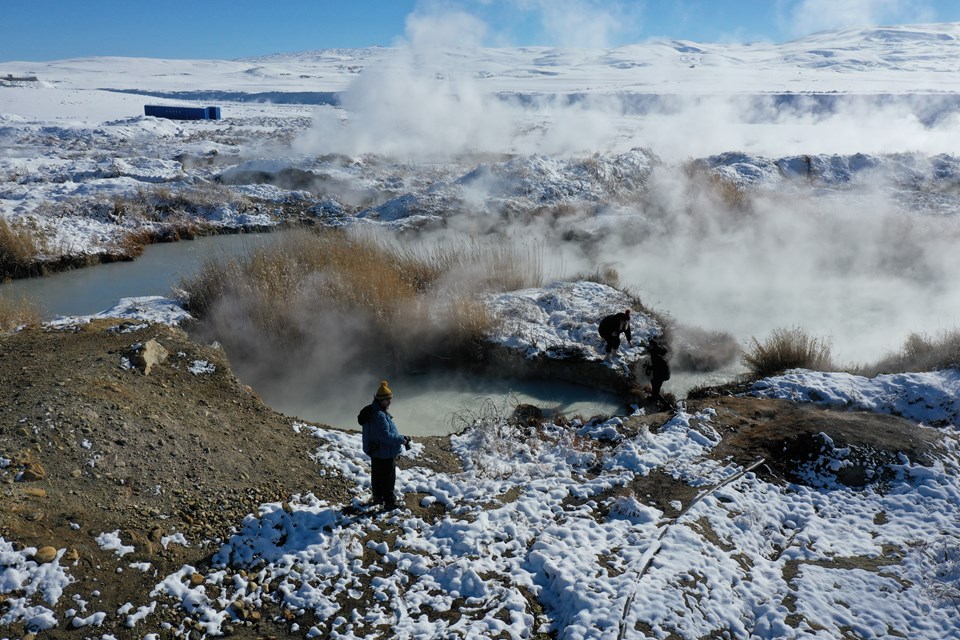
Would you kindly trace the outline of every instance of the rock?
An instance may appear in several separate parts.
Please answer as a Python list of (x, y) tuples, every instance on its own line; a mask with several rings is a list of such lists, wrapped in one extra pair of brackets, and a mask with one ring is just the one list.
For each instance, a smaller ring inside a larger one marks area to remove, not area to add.
[(62, 560), (69, 562), (76, 562), (79, 558), (79, 553), (76, 548), (71, 548), (66, 551), (62, 557)]
[(237, 619), (242, 621), (246, 621), (248, 613), (243, 602), (238, 600), (233, 602), (231, 606)]
[(57, 555), (57, 549), (51, 546), (45, 546), (38, 549), (32, 559), (39, 564), (44, 564), (49, 563), (55, 560)]
[(16, 477), (16, 481), (22, 482), (43, 480), (46, 476), (46, 472), (34, 453), (29, 450), (24, 450), (15, 457), (15, 462), (21, 465), (21, 470)]
[(45, 490), (41, 488), (31, 487), (25, 488), (21, 490), (22, 496), (28, 497), (39, 498), (43, 498), (47, 495)]
[(192, 586), (198, 586), (202, 584), (205, 580), (204, 575), (194, 572), (196, 573), (191, 574), (190, 578), (190, 582)]
[(169, 353), (160, 343), (153, 339), (146, 341), (139, 349), (130, 354), (130, 362), (145, 375), (149, 375), (153, 367), (165, 361), (168, 357)]

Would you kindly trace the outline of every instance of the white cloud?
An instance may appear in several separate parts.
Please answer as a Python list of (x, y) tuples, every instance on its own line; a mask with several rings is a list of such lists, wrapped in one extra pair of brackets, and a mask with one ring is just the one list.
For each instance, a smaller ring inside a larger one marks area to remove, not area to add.
[(622, 2), (605, 2), (597, 0), (513, 0), (519, 9), (536, 13), (547, 43), (554, 46), (580, 48), (605, 48), (610, 46), (616, 35), (630, 30), (640, 11), (638, 7), (629, 8)]
[(412, 46), (429, 50), (443, 47), (462, 48), (481, 47), (488, 27), (482, 20), (471, 14), (461, 11), (428, 10), (419, 10), (409, 15), (405, 22), (405, 33)]
[(800, 0), (788, 12), (790, 32), (798, 36), (818, 31), (855, 27), (860, 27), (887, 24), (918, 23), (933, 20), (934, 13), (925, 0)]

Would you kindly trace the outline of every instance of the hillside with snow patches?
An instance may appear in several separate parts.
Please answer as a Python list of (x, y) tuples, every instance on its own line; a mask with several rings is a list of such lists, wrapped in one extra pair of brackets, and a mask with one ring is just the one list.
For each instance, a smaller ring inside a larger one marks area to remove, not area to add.
[[(45, 258), (118, 252), (129, 232), (162, 232), (187, 220), (210, 231), (262, 229), (300, 221), (347, 229), (370, 228), (441, 238), (486, 236), (533, 239), (575, 273), (615, 267), (623, 284), (682, 321), (746, 338), (795, 322), (829, 334), (855, 358), (878, 357), (910, 333), (956, 324), (960, 195), (959, 23), (829, 31), (778, 45), (651, 42), (607, 50), (508, 49), (426, 51), (414, 43), (396, 49), (326, 50), (227, 61), (96, 58), (43, 62), (0, 61), (0, 75), (37, 75), (38, 82), (0, 82), (0, 218), (43, 235)], [(397, 488), (422, 494), (421, 507), (443, 511), (431, 520), (403, 509), (363, 524), (305, 490), (285, 504), (265, 504), (215, 547), (202, 584), (190, 581), (198, 567), (185, 566), (119, 612), (78, 610), (60, 617), (54, 607), (73, 578), (66, 559), (38, 565), (31, 549), (0, 537), (0, 624), (26, 624), (34, 630), (80, 627), (92, 638), (108, 616), (151, 638), (162, 632), (219, 634), (236, 619), (235, 601), (256, 608), (268, 600), (316, 622), (288, 628), (305, 637), (444, 637), (918, 638), (933, 640), (960, 636), (960, 447), (957, 370), (865, 378), (848, 374), (795, 371), (754, 383), (747, 396), (902, 416), (939, 442), (933, 460), (884, 460), (884, 481), (851, 488), (836, 479), (860, 452), (829, 440), (804, 468), (806, 483), (773, 478), (711, 454), (725, 439), (715, 410), (689, 411), (683, 401), (660, 424), (639, 426), (644, 413), (565, 425), (547, 424), (535, 437), (489, 421), (449, 439), (464, 472), (438, 475), (418, 467), (415, 445)], [(553, 285), (494, 297), (519, 329), (492, 338), (522, 353), (566, 352), (584, 336), (596, 287)], [(356, 481), (355, 506), (364, 498), (370, 472), (357, 435), (298, 423), (317, 438), (310, 455), (328, 472)], [(657, 474), (692, 488), (690, 500), (661, 508), (630, 488)], [(173, 121), (143, 116), (144, 103), (222, 106), (220, 121)], [(145, 629), (160, 599), (181, 608), (192, 622), (173, 629)], [(361, 612), (344, 608), (364, 588), (376, 592), (376, 606)], [(134, 305), (155, 322), (155, 298)], [(178, 301), (162, 299), (170, 313), (184, 319)], [(12, 460), (0, 451), (0, 472), (10, 476)], [(622, 305), (626, 300), (604, 289), (602, 301)], [(371, 549), (378, 562), (360, 562)]]

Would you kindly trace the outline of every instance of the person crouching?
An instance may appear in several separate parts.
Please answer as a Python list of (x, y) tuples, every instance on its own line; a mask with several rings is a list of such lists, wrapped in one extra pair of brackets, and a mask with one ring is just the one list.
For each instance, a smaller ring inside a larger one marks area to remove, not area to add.
[(631, 309), (627, 308), (624, 312), (608, 315), (601, 319), (598, 328), (598, 332), (600, 336), (605, 342), (605, 357), (609, 358), (617, 352), (621, 343), (620, 337), (621, 333), (625, 335), (628, 345), (631, 344), (631, 329), (630, 325), (631, 313)]
[(399, 433), (392, 416), (388, 411), (393, 395), (386, 380), (380, 382), (371, 405), (370, 417), (363, 426), (362, 437), (363, 450), (371, 459), (371, 484), (373, 496), (373, 504), (382, 504), (385, 509), (392, 509), (397, 506), (394, 491), (396, 476), (395, 458), (400, 455), (402, 447), (409, 448), (410, 438)]

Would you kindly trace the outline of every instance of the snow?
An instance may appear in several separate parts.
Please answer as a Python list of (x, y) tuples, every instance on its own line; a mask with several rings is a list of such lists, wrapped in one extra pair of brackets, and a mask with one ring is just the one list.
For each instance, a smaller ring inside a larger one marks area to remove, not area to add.
[[(146, 323), (160, 323), (175, 326), (193, 317), (183, 308), (183, 301), (157, 296), (142, 296), (144, 297), (123, 298), (118, 301), (116, 305), (100, 313), (84, 316), (61, 316), (46, 322), (50, 326), (60, 328), (85, 324), (97, 319), (123, 319), (140, 321)], [(121, 332), (129, 332), (146, 325), (120, 325), (117, 330)]]
[(796, 402), (808, 402), (834, 408), (869, 411), (898, 415), (919, 423), (934, 426), (951, 425), (960, 428), (960, 369), (922, 373), (885, 374), (870, 378), (844, 373), (833, 373), (798, 370), (756, 382), (752, 387), (752, 394), (762, 397), (782, 398)]
[[(874, 638), (902, 628), (919, 637), (943, 637), (944, 630), (960, 630), (949, 606), (935, 606), (934, 587), (956, 583), (934, 577), (931, 557), (911, 542), (926, 537), (948, 547), (959, 542), (957, 460), (927, 468), (904, 464), (895, 489), (854, 491), (837, 485), (827, 492), (797, 485), (774, 486), (732, 465), (705, 461), (703, 456), (720, 441), (708, 415), (681, 412), (655, 434), (647, 431), (604, 448), (589, 444), (606, 431), (579, 430), (580, 441), (564, 428), (548, 427), (537, 437), (520, 437), (515, 428), (488, 424), (451, 439), (467, 470), (456, 476), (435, 475), (415, 466), (399, 471), (398, 486), (405, 492), (419, 492), (448, 507), (448, 515), (437, 522), (426, 521), (405, 510), (365, 523), (305, 493), (286, 504), (264, 504), (214, 556), (214, 565), (255, 573), (257, 583), (278, 583), (277, 596), (289, 609), (306, 609), (331, 626), (330, 637), (366, 637), (376, 625), (387, 625), (397, 637), (432, 635), (525, 637), (535, 623), (526, 612), (524, 592), (532, 593), (549, 611), (547, 627), (561, 638), (605, 638), (641, 619), (657, 633), (699, 637), (724, 628), (739, 636), (780, 637), (790, 634), (792, 611), (782, 603), (792, 596), (805, 621), (801, 630), (836, 638), (849, 625)], [(643, 475), (660, 467), (691, 483), (723, 487), (674, 516), (644, 504), (644, 497), (620, 493), (635, 475)], [(301, 425), (319, 438), (315, 458), (355, 482), (359, 501), (369, 474), (358, 436)], [(204, 587), (186, 588), (184, 570), (161, 587), (204, 621), (222, 620), (222, 611)], [(368, 580), (381, 604), (358, 619), (345, 615), (336, 602)], [(233, 584), (220, 584), (221, 603), (239, 597), (253, 604), (263, 593), (236, 577)], [(484, 612), (481, 618), (430, 619), (422, 614), (457, 607)], [(869, 558), (882, 558), (890, 545), (906, 559), (881, 571), (869, 568)], [(372, 530), (397, 530), (396, 542), (363, 542)], [(864, 557), (867, 568), (848, 568), (836, 559)], [(373, 565), (360, 562), (364, 546), (378, 555)], [(497, 498), (512, 487), (521, 489), (517, 498)], [(793, 577), (786, 569), (794, 564), (803, 569)], [(889, 521), (878, 525), (875, 515), (882, 511)], [(914, 499), (919, 493), (926, 496), (922, 508)], [(598, 466), (603, 469), (595, 478), (587, 471)], [(632, 600), (622, 621), (627, 594)]]
[(51, 607), (57, 604), (67, 586), (73, 581), (66, 569), (59, 564), (65, 550), (59, 550), (55, 561), (45, 564), (38, 564), (31, 559), (38, 549), (31, 547), (17, 550), (13, 543), (0, 536), (0, 594), (10, 594), (4, 601), (5, 610), (0, 618), (0, 626), (23, 621), (27, 628), (39, 631), (56, 627), (59, 621), (53, 610), (43, 605), (31, 605), (34, 594), (38, 595), (43, 602)]
[[(456, 98), (436, 92), (436, 73), (426, 83), (403, 53), (388, 49), (321, 51), (230, 61), (91, 59), (3, 64), (13, 74), (37, 74), (44, 82), (0, 89), (0, 217), (46, 231), (49, 256), (102, 251), (131, 231), (159, 222), (119, 216), (108, 203), (158, 185), (181, 190), (256, 171), (275, 180), (296, 170), (334, 185), (333, 195), (297, 184), (223, 184), (227, 194), (193, 212), (195, 218), (228, 229), (277, 225), (283, 205), (298, 203), (324, 225), (374, 224), (393, 229), (436, 226), (481, 233), (518, 218), (528, 234), (556, 213), (558, 235), (585, 238), (592, 269), (631, 246), (609, 247), (609, 233), (641, 238), (674, 224), (693, 227), (698, 242), (666, 244), (672, 269), (691, 276), (669, 303), (768, 319), (729, 288), (717, 304), (692, 293), (692, 279), (767, 277), (803, 308), (839, 289), (848, 298), (872, 286), (843, 287), (821, 276), (798, 283), (800, 260), (778, 272), (772, 260), (745, 268), (696, 260), (724, 241), (746, 252), (770, 239), (708, 234), (727, 223), (682, 207), (674, 195), (690, 188), (675, 170), (698, 166), (740, 188), (785, 199), (777, 211), (797, 226), (807, 215), (816, 224), (831, 203), (895, 203), (946, 239), (958, 207), (956, 64), (960, 24), (850, 30), (820, 34), (782, 44), (721, 45), (658, 41), (603, 51), (536, 48), (438, 52), (430, 61), (461, 89)], [(158, 637), (151, 618), (159, 606), (173, 606), (210, 636), (235, 622), (234, 602), (256, 609), (268, 600), (315, 617), (306, 637), (529, 637), (532, 631), (567, 639), (625, 637), (844, 637), (935, 639), (960, 635), (955, 603), (960, 585), (960, 374), (956, 370), (865, 377), (799, 370), (755, 383), (750, 394), (842, 409), (890, 413), (938, 430), (944, 441), (939, 459), (927, 468), (902, 459), (888, 486), (850, 489), (827, 472), (844, 462), (828, 456), (811, 464), (809, 484), (773, 484), (733, 462), (708, 457), (722, 440), (711, 412), (689, 413), (683, 405), (658, 428), (627, 432), (628, 417), (530, 431), (485, 418), (449, 440), (465, 471), (440, 475), (418, 465), (422, 443), (403, 454), (414, 465), (398, 471), (398, 489), (445, 513), (431, 520), (406, 507), (379, 516), (356, 514), (369, 492), (369, 460), (361, 452), (359, 435), (297, 423), (316, 438), (306, 454), (356, 487), (349, 503), (328, 505), (305, 490), (287, 502), (263, 504), (213, 549), (213, 568), (194, 586), (192, 565), (159, 577), (148, 602), (132, 602), (115, 613), (55, 614), (71, 576), (59, 559), (40, 566), (26, 550), (0, 537), (1, 625), (24, 623), (29, 630), (100, 626), (115, 615), (144, 637)], [(528, 358), (601, 357), (595, 326), (601, 316), (632, 305), (628, 296), (602, 284), (560, 281), (489, 297), (488, 303), (506, 322), (491, 340)], [(101, 314), (53, 318), (51, 326), (68, 327), (100, 318), (172, 324), (190, 319), (180, 300), (152, 296), (125, 298)], [(701, 490), (695, 499), (658, 506), (629, 487), (656, 471)], [(223, 104), (224, 121), (177, 122), (142, 116), (142, 104)], [(629, 367), (643, 355), (642, 342), (662, 331), (653, 318), (634, 309), (634, 344), (621, 346), (621, 363)], [(956, 266), (933, 240), (925, 248), (935, 284), (955, 282)], [(888, 280), (868, 281), (878, 289), (869, 325), (893, 324)], [(132, 551), (115, 531), (96, 534), (97, 544), (120, 557)], [(778, 226), (773, 258), (810, 230)], [(917, 295), (946, 300), (938, 315), (957, 318), (948, 287), (931, 287)], [(365, 612), (343, 606), (364, 589), (375, 591), (377, 604)], [(911, 268), (913, 254), (897, 255), (905, 273), (909, 291), (924, 284)], [(795, 208), (789, 198), (811, 192), (815, 206)], [(162, 546), (195, 544), (179, 533), (162, 538)], [(196, 375), (213, 373), (212, 364), (197, 360), (188, 369)], [(637, 280), (646, 284), (660, 274), (646, 268)], [(584, 213), (564, 218), (565, 207), (582, 207)], [(146, 573), (147, 563), (125, 564)], [(666, 217), (676, 208), (691, 216)], [(531, 599), (544, 609), (533, 617)]]
[[(489, 341), (518, 352), (528, 359), (545, 358), (561, 360), (573, 358), (589, 361), (602, 361), (604, 357), (604, 344), (597, 331), (600, 320), (606, 315), (622, 312), (633, 304), (626, 294), (606, 285), (586, 281), (553, 283), (541, 288), (533, 288), (488, 296), (487, 303), (503, 325)], [(632, 344), (622, 343), (620, 350), (621, 362), (608, 362), (609, 367), (621, 366), (632, 367), (645, 352), (640, 346), (662, 333), (662, 329), (651, 316), (638, 311), (631, 315)], [(594, 345), (592, 350), (584, 345)]]
[(98, 535), (95, 539), (101, 549), (109, 551), (114, 551), (116, 555), (121, 557), (126, 554), (131, 553), (136, 549), (131, 545), (124, 545), (121, 540), (119, 534), (119, 529), (112, 532), (105, 532)]
[(195, 375), (210, 374), (215, 372), (216, 366), (204, 360), (197, 360), (192, 362), (188, 368), (189, 372)]

